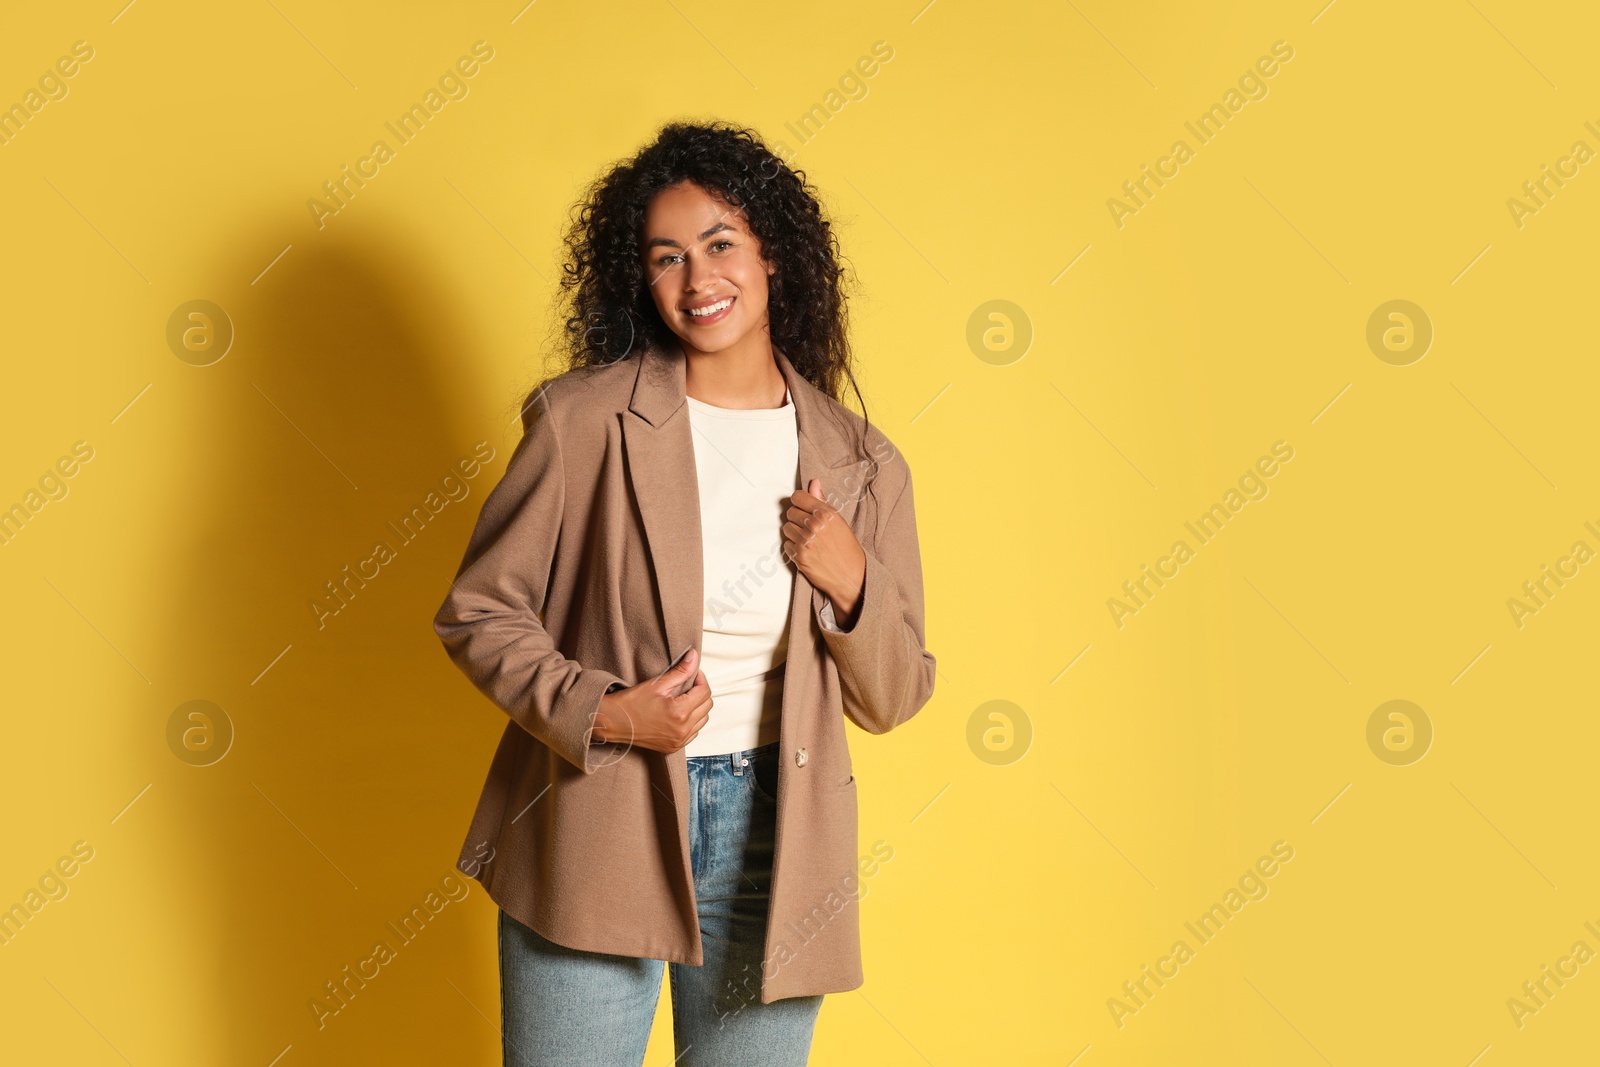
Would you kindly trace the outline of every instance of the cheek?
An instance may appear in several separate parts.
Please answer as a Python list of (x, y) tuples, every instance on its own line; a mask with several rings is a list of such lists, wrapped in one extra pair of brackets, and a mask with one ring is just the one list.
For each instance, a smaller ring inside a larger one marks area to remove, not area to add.
[(752, 256), (746, 265), (743, 274), (743, 283), (741, 287), (746, 297), (754, 304), (765, 305), (768, 292), (768, 283), (770, 279), (765, 268), (757, 257)]
[(666, 305), (671, 302), (667, 299), (662, 282), (665, 277), (659, 267), (646, 263), (643, 269), (643, 283), (647, 288), (651, 299), (664, 316), (670, 310)]

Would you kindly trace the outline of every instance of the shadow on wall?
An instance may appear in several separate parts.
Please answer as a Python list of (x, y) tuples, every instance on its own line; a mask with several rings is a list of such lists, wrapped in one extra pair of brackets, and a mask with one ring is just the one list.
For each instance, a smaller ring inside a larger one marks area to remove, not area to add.
[(164, 719), (188, 699), (210, 700), (225, 712), (208, 751), (204, 730), (189, 733), (197, 752), (169, 738), (180, 800), (173, 869), (184, 918), (203, 929), (195, 940), (213, 952), (193, 987), (226, 1017), (211, 1022), (225, 1043), (217, 1062), (268, 1064), (292, 1045), (285, 1063), (499, 1062), (498, 996), (492, 907), (479, 886), (454, 870), (458, 851), (504, 720), (451, 665), (430, 624), (460, 561), (472, 524), (521, 433), (509, 389), (499, 424), (469, 424), (454, 366), (469, 343), (430, 253), (389, 238), (348, 251), (327, 242), (300, 242), (252, 286), (275, 241), (259, 232), (229, 243), (231, 248), (269, 249), (257, 262), (219, 262), (210, 276), (243, 280), (205, 295), (229, 313), (237, 336), (223, 360), (188, 372), (184, 491), (174, 502), (170, 598), (158, 618), (189, 691), (157, 710)]

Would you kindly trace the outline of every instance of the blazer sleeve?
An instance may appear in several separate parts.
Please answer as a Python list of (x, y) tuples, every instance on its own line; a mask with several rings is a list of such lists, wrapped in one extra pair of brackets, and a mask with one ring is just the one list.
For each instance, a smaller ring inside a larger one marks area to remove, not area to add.
[(565, 477), (559, 432), (547, 407), (542, 406), (513, 452), (504, 476), (485, 500), (452, 587), (432, 622), (450, 657), (475, 686), (526, 731), (587, 774), (604, 765), (611, 746), (590, 743), (595, 719), (604, 692), (629, 684), (615, 674), (582, 665), (560, 654), (541, 621), (564, 510)]
[(856, 620), (849, 630), (841, 629), (834, 617), (833, 606), (824, 594), (814, 590), (814, 607), (825, 642), (838, 668), (845, 714), (868, 733), (881, 734), (907, 721), (930, 700), (934, 688), (937, 660), (926, 648), (923, 580), (909, 468), (901, 492), (881, 518), (872, 549), (865, 549), (866, 575)]

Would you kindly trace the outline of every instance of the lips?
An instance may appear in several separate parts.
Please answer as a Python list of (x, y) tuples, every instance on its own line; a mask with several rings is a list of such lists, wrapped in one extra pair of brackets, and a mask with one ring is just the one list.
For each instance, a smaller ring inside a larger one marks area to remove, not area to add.
[[(700, 326), (709, 325), (720, 321), (729, 314), (737, 298), (731, 295), (703, 302), (691, 308), (683, 308), (683, 314), (690, 324)], [(717, 309), (707, 313), (702, 310), (707, 308)]]

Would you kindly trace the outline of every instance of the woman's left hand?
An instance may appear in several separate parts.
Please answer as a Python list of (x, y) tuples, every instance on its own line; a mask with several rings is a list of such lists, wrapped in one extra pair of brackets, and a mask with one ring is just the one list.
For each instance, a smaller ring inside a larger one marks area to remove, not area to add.
[(803, 575), (830, 600), (836, 621), (841, 628), (850, 629), (865, 582), (866, 555), (848, 523), (824, 499), (820, 479), (812, 478), (807, 490), (798, 490), (792, 495), (781, 530), (784, 556), (793, 560)]

